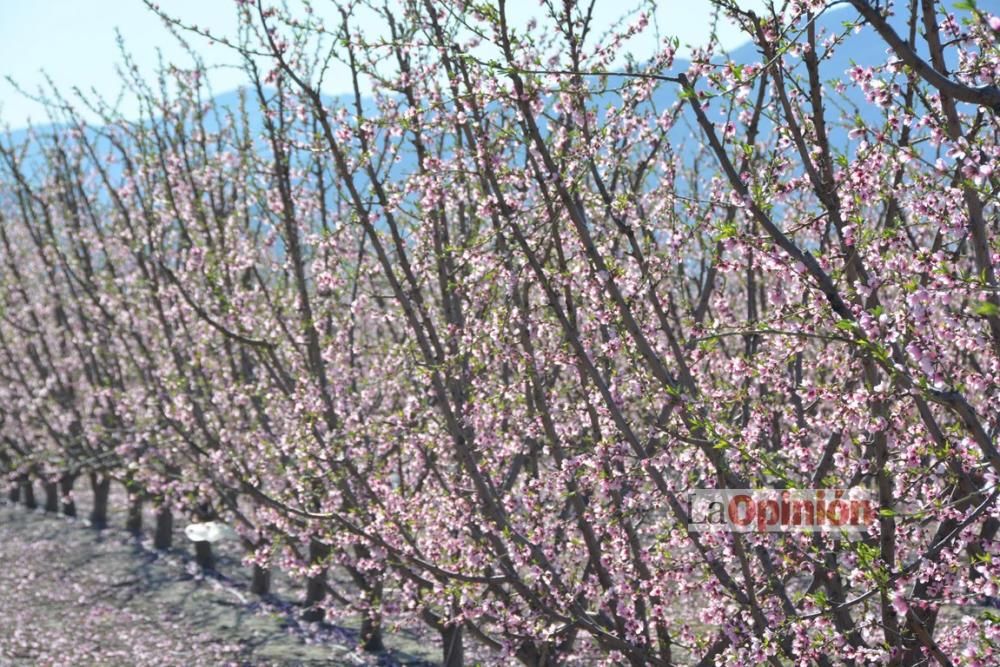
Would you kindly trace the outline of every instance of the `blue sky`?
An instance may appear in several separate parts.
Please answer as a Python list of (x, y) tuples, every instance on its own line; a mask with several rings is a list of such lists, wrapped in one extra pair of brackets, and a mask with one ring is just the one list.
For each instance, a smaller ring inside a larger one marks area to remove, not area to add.
[[(166, 61), (186, 65), (189, 59), (160, 21), (140, 0), (0, 0), (0, 77), (0, 124), (15, 128), (24, 126), (28, 120), (45, 123), (46, 118), (40, 105), (18, 93), (5, 79), (10, 76), (31, 93), (45, 83), (44, 71), (64, 94), (69, 95), (74, 86), (86, 91), (94, 90), (113, 101), (121, 88), (115, 68), (121, 61), (114, 29), (120, 30), (127, 47), (144, 73), (154, 73), (159, 48)], [(654, 14), (662, 34), (678, 36), (682, 43), (702, 44), (708, 37), (711, 12), (709, 0), (659, 0)], [(233, 0), (158, 0), (165, 11), (221, 34), (233, 34), (236, 20)], [(243, 72), (223, 66), (237, 61), (220, 46), (208, 47), (204, 40), (192, 39), (208, 64), (224, 65), (210, 74), (216, 94), (238, 87), (244, 80)], [(596, 27), (608, 26), (623, 12), (639, 6), (638, 0), (595, 0)], [(540, 14), (537, 0), (508, 0), (508, 13), (524, 21)], [(719, 37), (728, 49), (743, 41), (735, 29), (724, 25)], [(654, 40), (651, 34), (633, 47), (638, 57), (653, 51)], [(129, 115), (134, 107), (128, 99), (122, 100), (122, 110)], [(745, 5), (760, 7), (762, 1), (746, 0)], [(320, 0), (316, 4), (320, 10), (328, 4)], [(365, 26), (374, 34), (379, 26)], [(331, 94), (346, 91), (326, 90)]]

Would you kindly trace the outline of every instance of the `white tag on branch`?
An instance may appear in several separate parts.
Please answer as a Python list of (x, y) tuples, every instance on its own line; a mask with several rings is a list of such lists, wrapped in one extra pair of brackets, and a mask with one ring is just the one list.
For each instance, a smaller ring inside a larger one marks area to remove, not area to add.
[(212, 521), (188, 524), (185, 529), (185, 534), (188, 539), (194, 542), (214, 542), (235, 537), (235, 531), (229, 526), (223, 523)]

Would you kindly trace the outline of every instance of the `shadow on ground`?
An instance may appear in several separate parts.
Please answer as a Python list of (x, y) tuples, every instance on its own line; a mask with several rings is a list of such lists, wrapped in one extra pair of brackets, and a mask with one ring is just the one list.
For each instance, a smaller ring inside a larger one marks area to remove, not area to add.
[(392, 665), (431, 666), (436, 656), (417, 636), (402, 631), (386, 637), (387, 653), (375, 656), (357, 650), (358, 631), (352, 627), (305, 625), (299, 622), (296, 605), (276, 595), (266, 599), (250, 594), (241, 580), (201, 573), (184, 551), (158, 552), (147, 548), (123, 531), (89, 529), (84, 522), (40, 513), (9, 505), (0, 505), (0, 642), (0, 665), (102, 665), (142, 666), (249, 665)]

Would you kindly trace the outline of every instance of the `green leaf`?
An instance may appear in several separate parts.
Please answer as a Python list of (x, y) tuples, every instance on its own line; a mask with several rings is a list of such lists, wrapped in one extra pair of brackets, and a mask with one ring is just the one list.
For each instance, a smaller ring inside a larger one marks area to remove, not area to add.
[(719, 344), (719, 337), (712, 337), (704, 340), (699, 343), (699, 349), (705, 352), (710, 352), (714, 350)]
[(735, 222), (728, 223), (724, 223), (720, 228), (719, 234), (717, 238), (720, 241), (737, 236), (739, 232), (739, 230)]
[(977, 304), (974, 310), (974, 312), (978, 315), (986, 317), (995, 316), (1000, 314), (1000, 309), (996, 304), (986, 301), (984, 301)]
[(856, 329), (857, 325), (853, 322), (849, 320), (845, 319), (841, 319), (836, 323), (836, 327), (841, 330), (850, 332)]

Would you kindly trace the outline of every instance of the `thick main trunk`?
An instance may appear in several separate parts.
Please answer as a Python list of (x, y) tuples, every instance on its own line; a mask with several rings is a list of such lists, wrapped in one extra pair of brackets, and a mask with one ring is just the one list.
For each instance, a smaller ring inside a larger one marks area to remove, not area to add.
[(141, 535), (143, 526), (143, 500), (142, 496), (136, 493), (130, 493), (129, 496), (126, 522), (125, 527), (127, 531), (137, 536)]
[(21, 481), (21, 488), (24, 504), (29, 509), (37, 509), (37, 501), (34, 492), (33, 484), (29, 478), (26, 478)]
[(159, 550), (166, 550), (171, 548), (173, 535), (173, 518), (172, 513), (168, 507), (164, 506), (157, 509), (156, 516), (156, 526), (154, 536), (154, 547)]
[[(324, 599), (326, 592), (326, 581), (327, 571), (324, 567), (319, 573), (307, 579), (305, 605), (307, 609), (303, 616), (306, 621), (311, 622), (323, 621), (324, 612), (317, 604)], [(310, 564), (322, 563), (328, 557), (330, 550), (328, 546), (315, 539), (310, 542), (309, 552)]]
[(108, 506), (110, 486), (111, 479), (106, 474), (90, 473), (90, 482), (93, 494), (93, 506), (90, 518), (91, 526), (97, 529), (103, 529), (107, 527), (108, 521)]
[(15, 483), (10, 489), (8, 494), (8, 498), (10, 502), (15, 503), (19, 503), (21, 498), (21, 492), (20, 483)]
[(205, 570), (214, 570), (214, 556), (210, 542), (204, 541), (194, 542), (195, 550), (195, 558), (198, 565)]
[(363, 619), (360, 632), (360, 636), (362, 643), (362, 647), (364, 651), (374, 653), (382, 653), (385, 649), (383, 639), (381, 614), (377, 612), (373, 611)]
[[(210, 542), (204, 541), (194, 541), (196, 562), (204, 570), (214, 570), (214, 556)], [(207, 504), (201, 504), (195, 509), (194, 518), (197, 522), (205, 522), (213, 520), (215, 517), (214, 513)]]
[[(269, 595), (271, 591), (271, 572), (270, 567), (266, 564), (260, 564), (255, 561), (252, 567), (252, 572), (251, 585), (250, 589), (253, 594), (264, 596)], [(244, 538), (241, 542), (243, 547), (249, 556), (254, 556), (257, 549), (267, 545), (263, 542), (255, 544), (253, 541)]]
[[(264, 596), (269, 595), (271, 591), (271, 571), (269, 565), (254, 562), (252, 569), (251, 585), (250, 589), (253, 594)], [(240, 541), (248, 556), (254, 556), (258, 548), (266, 545), (263, 543), (255, 543), (247, 538)]]
[(75, 502), (72, 493), (77, 476), (68, 474), (62, 476), (59, 481), (60, 492), (61, 492), (62, 511), (65, 516), (76, 517), (77, 513)]
[(262, 596), (270, 594), (271, 586), (271, 568), (254, 564), (252, 570), (251, 593)]
[(454, 625), (449, 625), (440, 630), (440, 634), (442, 643), (442, 656), (443, 658), (442, 667), (463, 667), (464, 663), (464, 652), (462, 626), (459, 624)]
[(380, 577), (367, 593), (369, 608), (362, 622), (360, 634), (363, 650), (368, 652), (379, 653), (386, 649), (383, 642), (381, 605), (382, 587), (382, 581)]
[(59, 488), (57, 483), (48, 481), (43, 481), (43, 487), (45, 496), (44, 511), (46, 512), (57, 513), (59, 510)]

